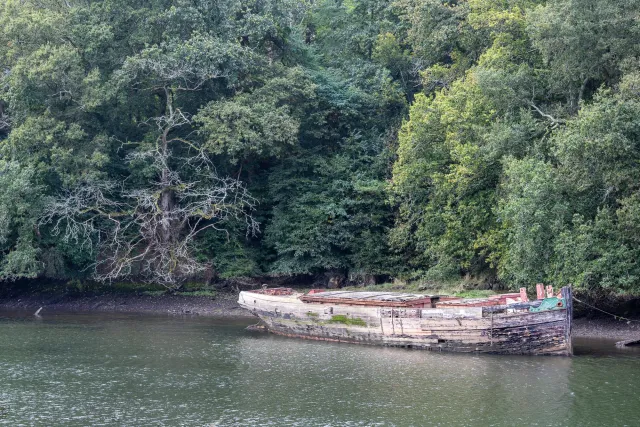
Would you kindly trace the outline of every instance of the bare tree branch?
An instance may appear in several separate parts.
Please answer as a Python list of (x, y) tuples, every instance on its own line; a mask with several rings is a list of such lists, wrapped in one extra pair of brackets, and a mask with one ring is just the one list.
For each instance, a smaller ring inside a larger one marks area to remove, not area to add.
[[(251, 215), (257, 203), (240, 180), (217, 175), (212, 161), (202, 148), (184, 138), (168, 137), (172, 130), (190, 123), (190, 117), (168, 104), (166, 115), (154, 118), (159, 134), (157, 143), (149, 149), (133, 151), (126, 156), (127, 163), (142, 162), (157, 171), (157, 179), (143, 187), (129, 188), (127, 181), (119, 182), (86, 183), (66, 192), (56, 199), (49, 201), (39, 225), (50, 225), (54, 235), (62, 235), (63, 241), (73, 242), (92, 251), (97, 244), (97, 259), (94, 265), (94, 277), (101, 281), (111, 281), (133, 276), (140, 279), (161, 284), (171, 289), (177, 288), (186, 279), (206, 270), (206, 264), (197, 261), (194, 255), (194, 244), (198, 235), (209, 229), (225, 232), (229, 221), (244, 221), (248, 235), (255, 235), (259, 230), (259, 225)], [(171, 144), (179, 144), (188, 155), (182, 157), (173, 154)], [(182, 171), (188, 173), (189, 181), (182, 178)]]
[(205, 270), (206, 265), (197, 261), (193, 254), (195, 239), (199, 234), (208, 229), (226, 232), (225, 223), (230, 220), (244, 221), (249, 235), (255, 235), (259, 230), (259, 225), (250, 214), (257, 204), (240, 181), (230, 178), (219, 178), (212, 172), (200, 174), (198, 181), (184, 182), (176, 171), (172, 171), (171, 186), (175, 196), (175, 204), (166, 209), (160, 202), (164, 188), (156, 183), (146, 188), (128, 189), (121, 183), (86, 184), (69, 191), (48, 203), (44, 213), (40, 220), (40, 225), (50, 225), (54, 235), (61, 235), (64, 241), (78, 244), (91, 251), (97, 244), (97, 259), (94, 265), (94, 277), (101, 281), (111, 281), (132, 276), (172, 288), (179, 286), (183, 280)]
[[(131, 277), (161, 284), (171, 289), (177, 288), (185, 280), (206, 269), (206, 264), (199, 262), (194, 255), (196, 238), (207, 229), (226, 232), (230, 222), (243, 222), (249, 236), (259, 232), (259, 225), (251, 215), (257, 203), (240, 180), (218, 176), (212, 160), (204, 149), (176, 131), (192, 125), (191, 115), (174, 106), (174, 92), (198, 90), (209, 80), (228, 76), (222, 65), (228, 59), (225, 54), (199, 62), (188, 55), (170, 55), (163, 51), (163, 47), (151, 47), (125, 63), (116, 76), (125, 84), (135, 86), (146, 84), (152, 90), (165, 95), (165, 105), (161, 113), (145, 122), (154, 128), (158, 135), (154, 144), (141, 144), (124, 157), (132, 170), (141, 163), (155, 172), (155, 177), (147, 184), (135, 185), (125, 180), (118, 182), (89, 182), (69, 190), (49, 202), (39, 222), (41, 226), (49, 226), (55, 235), (62, 235), (63, 241), (76, 243), (96, 254), (94, 277), (101, 281), (110, 281)], [(71, 96), (70, 92), (60, 91), (59, 96)]]
[(551, 115), (544, 112), (531, 101), (529, 101), (529, 105), (539, 114), (543, 117), (550, 121), (551, 124), (553, 129), (557, 128), (560, 124), (562, 124), (566, 123), (566, 121), (561, 119), (557, 119), (552, 116)]

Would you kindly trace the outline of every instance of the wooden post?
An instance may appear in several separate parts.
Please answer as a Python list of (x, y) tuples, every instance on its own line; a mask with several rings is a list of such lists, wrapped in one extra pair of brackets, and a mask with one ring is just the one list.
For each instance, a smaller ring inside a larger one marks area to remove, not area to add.
[(528, 302), (529, 300), (527, 295), (526, 288), (525, 287), (521, 287), (520, 290), (520, 294), (521, 302)]
[(537, 299), (540, 300), (545, 298), (544, 284), (543, 283), (539, 283), (537, 284), (536, 285)]
[(392, 330), (392, 334), (395, 335), (395, 331), (394, 316), (394, 310), (392, 307), (391, 312), (391, 318)]
[(553, 286), (549, 285), (547, 285), (546, 288), (546, 296), (547, 298), (551, 298), (554, 297), (553, 292)]
[(568, 355), (573, 355), (572, 342), (572, 309), (573, 305), (572, 294), (572, 289), (570, 285), (569, 285), (562, 288), (561, 291), (562, 296), (565, 302), (566, 310), (565, 339), (567, 347), (567, 351)]
[(490, 346), (493, 347), (493, 334), (494, 334), (493, 330), (494, 326), (494, 321), (493, 316), (494, 314), (492, 310), (491, 313), (491, 324), (490, 341)]

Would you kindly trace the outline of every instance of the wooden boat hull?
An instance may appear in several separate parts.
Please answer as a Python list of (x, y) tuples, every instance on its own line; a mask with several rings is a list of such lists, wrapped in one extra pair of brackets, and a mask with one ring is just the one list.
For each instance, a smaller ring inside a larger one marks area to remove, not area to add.
[(482, 307), (459, 307), (443, 309), (426, 307), (418, 308), (377, 307), (318, 303), (304, 303), (298, 299), (301, 294), (287, 295), (266, 295), (250, 292), (240, 292), (239, 303), (261, 319), (271, 333), (292, 337), (317, 340), (400, 347), (439, 351), (479, 353), (544, 355), (571, 355), (571, 307), (535, 312), (505, 309), (502, 313), (489, 312)]

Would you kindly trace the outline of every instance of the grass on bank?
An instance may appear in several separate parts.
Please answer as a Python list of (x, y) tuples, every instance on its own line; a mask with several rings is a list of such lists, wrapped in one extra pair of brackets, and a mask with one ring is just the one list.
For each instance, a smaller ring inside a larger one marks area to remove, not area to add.
[(178, 290), (173, 292), (161, 285), (146, 283), (126, 282), (101, 283), (97, 282), (76, 280), (71, 280), (66, 282), (60, 282), (34, 281), (16, 288), (19, 293), (35, 295), (41, 294), (66, 296), (67, 295), (103, 295), (107, 294), (120, 295), (141, 295), (157, 297), (170, 294), (174, 295), (192, 297), (204, 297), (215, 298), (219, 293), (210, 285), (194, 282), (186, 283)]
[(178, 290), (172, 291), (161, 285), (145, 283), (127, 282), (115, 282), (111, 284), (93, 284), (88, 290), (107, 293), (126, 294), (133, 294), (158, 297), (156, 296), (171, 295), (197, 297), (206, 297), (215, 298), (218, 292), (209, 285), (195, 282), (187, 282)]
[[(217, 296), (218, 292), (209, 285), (195, 282), (188, 282), (183, 285), (181, 289), (170, 293), (165, 287), (156, 285), (138, 284), (138, 292), (143, 295), (154, 296), (160, 296), (168, 294), (180, 296), (199, 297), (207, 297), (214, 298)], [(153, 286), (156, 288), (144, 290), (146, 286)], [(159, 288), (161, 289), (154, 289)]]

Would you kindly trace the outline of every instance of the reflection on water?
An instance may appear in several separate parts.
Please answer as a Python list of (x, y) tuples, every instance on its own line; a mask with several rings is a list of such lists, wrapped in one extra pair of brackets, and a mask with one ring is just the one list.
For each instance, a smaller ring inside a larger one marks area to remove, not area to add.
[(611, 341), (576, 341), (576, 358), (457, 355), (289, 339), (243, 330), (250, 321), (123, 315), (45, 315), (39, 320), (30, 315), (0, 314), (0, 425), (195, 425), (351, 426), (390, 425), (637, 425), (640, 421), (640, 350), (616, 350)]

